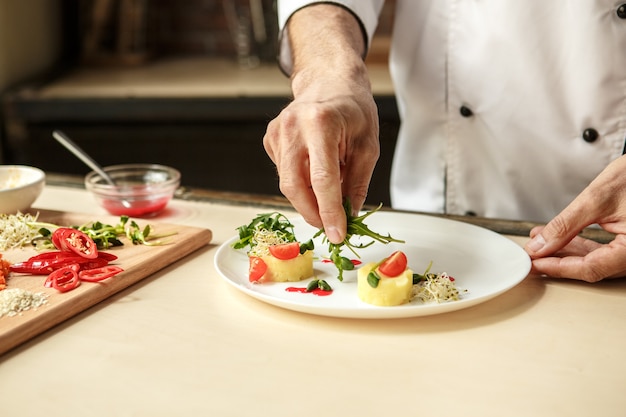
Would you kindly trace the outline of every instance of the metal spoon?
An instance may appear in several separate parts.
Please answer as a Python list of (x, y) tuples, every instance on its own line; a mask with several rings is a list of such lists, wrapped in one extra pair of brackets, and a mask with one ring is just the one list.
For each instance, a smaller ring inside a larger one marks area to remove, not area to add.
[[(101, 166), (65, 134), (62, 131), (56, 130), (51, 134), (56, 140), (88, 166), (97, 173), (109, 184), (115, 186), (116, 184), (112, 177), (103, 170)], [(127, 200), (122, 200), (121, 202), (126, 208), (131, 207), (131, 204)]]
[(97, 172), (108, 184), (112, 185), (116, 185), (114, 180), (103, 169), (83, 150), (65, 134), (59, 130), (55, 130), (52, 134), (53, 137), (67, 149), (93, 170)]

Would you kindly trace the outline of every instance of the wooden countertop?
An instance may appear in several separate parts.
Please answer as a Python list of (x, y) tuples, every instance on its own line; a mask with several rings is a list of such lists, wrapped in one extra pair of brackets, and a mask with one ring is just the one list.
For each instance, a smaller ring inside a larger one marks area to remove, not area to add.
[[(176, 415), (221, 416), (350, 416), (365, 417), (387, 415), (550, 417), (622, 416), (625, 406), (626, 366), (622, 358), (625, 341), (623, 317), (626, 313), (626, 280), (608, 280), (597, 284), (545, 279), (530, 275), (515, 287), (488, 302), (455, 312), (403, 319), (360, 320), (318, 316), (294, 312), (259, 301), (223, 282), (214, 264), (219, 246), (234, 236), (236, 228), (267, 208), (264, 204), (282, 204), (278, 199), (259, 200), (185, 190), (156, 221), (212, 229), (213, 241), (203, 248), (0, 357), (0, 402), (3, 416), (106, 416), (119, 415), (155, 417)], [(69, 187), (51, 179), (34, 207), (99, 215), (105, 213), (79, 185)], [(522, 246), (527, 237), (506, 236)]]

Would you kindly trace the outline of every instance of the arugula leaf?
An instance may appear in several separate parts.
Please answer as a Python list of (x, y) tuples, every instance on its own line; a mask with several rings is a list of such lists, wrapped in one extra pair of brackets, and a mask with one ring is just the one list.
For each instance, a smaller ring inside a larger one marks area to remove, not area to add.
[[(377, 242), (385, 244), (393, 242), (400, 243), (404, 243), (404, 241), (393, 238), (389, 234), (385, 236), (373, 231), (365, 224), (364, 220), (382, 208), (382, 203), (376, 208), (363, 214), (356, 216), (352, 215), (352, 207), (348, 198), (344, 203), (344, 208), (347, 219), (347, 231), (346, 236), (342, 242), (337, 244), (331, 243), (324, 234), (323, 242), (328, 243), (328, 250), (330, 254), (330, 258), (337, 269), (338, 273), (338, 279), (343, 282), (343, 272), (347, 270), (354, 270), (354, 265), (350, 259), (341, 254), (344, 247), (351, 251), (357, 258), (360, 258), (356, 250), (365, 248)], [(355, 236), (366, 237), (372, 239), (368, 242), (364, 242), (356, 244), (349, 241)], [(324, 233), (324, 229), (320, 229), (313, 238), (320, 236)]]
[[(239, 238), (240, 239), (232, 244), (233, 249), (242, 249), (248, 246), (253, 247), (253, 240), (255, 233), (258, 229), (263, 229), (275, 232), (289, 242), (297, 241), (294, 232), (294, 225), (290, 222), (286, 216), (278, 212), (260, 214), (251, 221), (248, 225), (244, 225), (237, 228)], [(307, 247), (312, 246), (312, 242), (306, 242)]]

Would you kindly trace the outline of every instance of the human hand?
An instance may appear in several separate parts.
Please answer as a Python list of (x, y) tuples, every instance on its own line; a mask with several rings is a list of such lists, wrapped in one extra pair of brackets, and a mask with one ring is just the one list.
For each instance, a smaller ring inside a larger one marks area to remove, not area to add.
[(348, 85), (345, 80), (327, 80), (321, 88), (315, 87), (301, 93), (268, 126), (264, 139), (265, 150), (277, 167), (280, 189), (306, 221), (316, 227), (323, 228), (330, 242), (339, 243), (344, 239), (346, 231), (346, 215), (342, 204), (344, 198), (349, 198), (354, 211), (358, 211), (364, 203), (372, 174), (379, 155), (378, 126), (377, 109), (368, 85)]
[[(532, 272), (558, 278), (569, 278), (592, 282), (596, 282), (606, 278), (626, 277), (626, 175), (626, 156), (622, 156), (608, 165), (592, 183), (558, 215), (545, 226), (535, 227), (530, 233), (531, 239), (524, 248), (532, 258)], [(586, 227), (596, 223), (607, 231), (617, 235), (611, 243), (603, 244), (577, 236), (576, 235)]]
[(365, 40), (359, 21), (346, 8), (331, 4), (322, 3), (302, 8), (290, 17), (288, 25), (288, 39), (292, 50), (293, 68), (291, 83), (294, 99), (268, 126), (264, 139), (264, 148), (277, 167), (280, 190), (309, 224), (323, 229), (330, 243), (341, 243), (345, 237), (347, 221), (342, 199), (349, 198), (355, 214), (361, 208), (365, 200), (371, 177), (380, 152), (378, 138), (379, 129), (377, 108), (373, 98), (366, 66), (363, 60)]

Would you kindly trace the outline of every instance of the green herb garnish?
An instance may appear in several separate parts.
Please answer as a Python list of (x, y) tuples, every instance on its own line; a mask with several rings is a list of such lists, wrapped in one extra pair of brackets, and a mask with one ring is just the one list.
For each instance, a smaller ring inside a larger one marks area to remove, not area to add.
[[(365, 248), (377, 242), (387, 244), (392, 242), (401, 243), (405, 242), (394, 238), (389, 235), (384, 236), (373, 231), (363, 222), (366, 218), (378, 211), (382, 208), (382, 202), (377, 208), (358, 216), (352, 215), (352, 209), (350, 201), (347, 198), (344, 204), (344, 208), (347, 219), (347, 231), (346, 236), (342, 242), (337, 244), (330, 243), (325, 235), (323, 241), (328, 243), (328, 249), (330, 254), (330, 258), (338, 271), (338, 279), (343, 282), (343, 271), (354, 270), (354, 265), (350, 259), (342, 255), (341, 252), (344, 247), (348, 248), (357, 258), (360, 258), (356, 250)], [(372, 239), (368, 242), (364, 242), (356, 244), (349, 241), (355, 236), (366, 237)], [(319, 236), (324, 233), (324, 229), (320, 229), (314, 236), (314, 238)]]
[(415, 285), (422, 281), (426, 281), (429, 277), (431, 278), (436, 276), (436, 274), (429, 273), (432, 266), (432, 261), (430, 261), (424, 273), (423, 274), (415, 273), (414, 273), (412, 277), (413, 279), (413, 285)]
[(310, 281), (306, 288), (306, 292), (311, 292), (317, 289), (319, 289), (325, 291), (332, 291), (332, 288), (325, 280), (321, 279), (315, 279), (311, 281)]
[[(259, 229), (263, 229), (274, 232), (280, 237), (289, 242), (296, 241), (293, 224), (282, 214), (275, 211), (270, 213), (260, 214), (251, 221), (248, 225), (244, 225), (237, 228), (239, 239), (231, 245), (235, 249), (242, 249), (249, 246), (253, 249), (255, 232)], [(312, 241), (306, 243), (312, 248)]]
[(148, 224), (142, 230), (140, 227), (134, 220), (131, 220), (130, 224), (125, 226), (125, 235), (134, 245), (142, 244), (148, 246), (158, 246), (167, 244), (170, 242), (161, 240), (160, 239), (174, 235), (177, 232), (173, 232), (168, 234), (157, 234), (159, 235), (152, 234), (152, 227)]
[[(125, 236), (135, 245), (141, 244), (149, 246), (155, 246), (168, 244), (170, 242), (159, 240), (176, 234), (176, 232), (157, 235), (151, 234), (152, 230), (151, 226), (147, 225), (142, 229), (134, 220), (130, 220), (128, 216), (121, 216), (119, 222), (115, 225), (106, 224), (99, 221), (86, 224), (69, 226), (80, 231), (81, 231), (91, 238), (96, 244), (98, 249), (108, 249), (115, 246), (122, 246), (123, 242), (118, 238)], [(32, 227), (39, 227), (39, 232), (40, 236), (33, 239), (33, 245), (40, 249), (50, 249), (55, 247), (50, 240), (52, 232), (60, 226), (54, 224), (41, 222), (32, 222), (28, 225)]]

